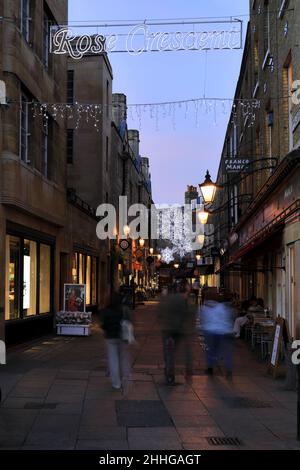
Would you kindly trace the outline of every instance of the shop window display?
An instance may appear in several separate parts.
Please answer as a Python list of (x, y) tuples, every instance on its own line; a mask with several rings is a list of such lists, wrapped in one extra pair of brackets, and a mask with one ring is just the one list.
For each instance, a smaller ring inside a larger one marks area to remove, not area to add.
[(51, 246), (28, 239), (11, 235), (6, 235), (6, 269), (5, 292), (5, 320), (16, 320), (34, 316), (51, 312), (51, 274), (52, 270), (51, 255)]
[(51, 249), (49, 245), (40, 244), (40, 282), (39, 286), (40, 290), (40, 304), (39, 309), (40, 313), (45, 313), (50, 312), (51, 307), (50, 304), (51, 274)]

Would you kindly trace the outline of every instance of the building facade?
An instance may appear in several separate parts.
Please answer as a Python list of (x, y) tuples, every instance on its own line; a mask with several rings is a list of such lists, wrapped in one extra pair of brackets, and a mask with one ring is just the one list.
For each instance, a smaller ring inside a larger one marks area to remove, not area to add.
[(1, 6), (3, 19), (0, 23), (1, 71), (2, 78), (5, 82), (9, 106), (1, 110), (0, 203), (0, 260), (1, 280), (0, 299), (1, 331), (4, 336), (4, 324), (6, 324), (6, 339), (16, 339), (28, 330), (32, 333), (37, 332), (52, 325), (53, 312), (59, 303), (59, 273), (60, 233), (65, 224), (67, 207), (65, 193), (65, 125), (61, 120), (55, 120), (44, 112), (35, 114), (31, 103), (55, 102), (65, 102), (66, 57), (50, 56), (48, 46), (49, 28), (51, 23), (67, 17), (67, 1), (56, 2), (51, 0), (43, 2), (34, 2), (27, 0), (18, 2), (2, 1)]
[[(141, 201), (148, 205), (151, 201), (151, 177), (148, 170), (148, 161), (133, 152), (139, 137), (137, 131), (128, 132), (126, 122), (115, 122), (112, 88), (112, 68), (106, 55), (85, 57), (80, 61), (72, 61), (65, 56), (49, 54), (49, 26), (67, 20), (67, 1), (58, 2), (50, 0), (39, 2), (28, 0), (13, 2), (6, 0), (0, 3), (0, 72), (0, 79), (5, 83), (8, 103), (0, 108), (0, 337), (12, 343), (53, 330), (55, 312), (63, 308), (64, 283), (86, 284), (86, 306), (88, 310), (97, 311), (109, 304), (111, 292), (124, 281), (123, 262), (117, 241), (99, 240), (95, 234), (99, 219), (95, 213), (100, 204), (108, 202), (116, 205), (119, 194), (127, 195), (131, 203)], [(100, 105), (104, 110), (96, 128), (88, 113), (77, 123), (76, 116), (70, 116), (76, 102)], [(130, 277), (135, 276), (133, 243), (127, 272)]]
[[(221, 285), (238, 294), (243, 299), (255, 296), (264, 300), (265, 305), (275, 316), (280, 315), (287, 318), (293, 338), (300, 334), (300, 292), (297, 287), (300, 280), (300, 187), (299, 183), (300, 131), (300, 102), (297, 98), (297, 81), (300, 75), (299, 27), (300, 17), (300, 4), (296, 1), (271, 0), (267, 1), (250, 1), (250, 15), (243, 59), (235, 96), (235, 103), (226, 134), (217, 180), (222, 189), (218, 190), (214, 208), (218, 211), (214, 217), (215, 233), (215, 243), (222, 252), (215, 265)], [(247, 100), (258, 100), (259, 105), (252, 109), (245, 106)]]

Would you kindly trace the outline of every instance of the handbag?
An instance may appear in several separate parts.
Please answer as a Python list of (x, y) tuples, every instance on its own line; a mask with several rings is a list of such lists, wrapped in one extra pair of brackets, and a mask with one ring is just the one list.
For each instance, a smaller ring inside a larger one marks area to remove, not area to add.
[(132, 344), (136, 342), (134, 335), (134, 332), (132, 323), (128, 320), (122, 320), (121, 325), (121, 334), (122, 340), (128, 343), (128, 344)]

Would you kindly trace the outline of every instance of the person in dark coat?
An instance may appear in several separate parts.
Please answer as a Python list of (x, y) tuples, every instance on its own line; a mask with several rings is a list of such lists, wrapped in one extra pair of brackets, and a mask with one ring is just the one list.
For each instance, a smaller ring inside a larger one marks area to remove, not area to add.
[(173, 386), (175, 382), (175, 356), (180, 342), (184, 343), (186, 366), (186, 375), (192, 375), (192, 358), (190, 345), (191, 335), (194, 325), (194, 306), (189, 305), (188, 298), (189, 293), (184, 285), (179, 286), (175, 285), (172, 293), (164, 295), (160, 304), (159, 311), (159, 317), (161, 324), (163, 343), (166, 383)]
[(110, 307), (104, 311), (102, 322), (102, 327), (105, 335), (107, 348), (108, 360), (108, 364), (111, 381), (114, 389), (122, 389), (122, 380), (129, 377), (129, 359), (128, 344), (122, 340), (122, 321), (124, 317), (122, 299), (119, 294), (113, 294)]

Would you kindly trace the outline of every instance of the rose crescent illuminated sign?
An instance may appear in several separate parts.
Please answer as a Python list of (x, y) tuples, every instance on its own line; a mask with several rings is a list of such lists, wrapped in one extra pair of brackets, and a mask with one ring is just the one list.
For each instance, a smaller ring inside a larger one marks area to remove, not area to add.
[[(75, 26), (71, 28), (67, 26), (52, 26), (50, 38), (50, 52), (54, 54), (68, 54), (74, 59), (80, 59), (86, 54), (96, 54), (118, 52), (127, 52), (133, 55), (139, 55), (145, 52), (195, 51), (211, 50), (242, 49), (242, 21), (237, 19), (219, 22), (217, 27), (208, 27), (209, 24), (214, 25), (213, 21), (209, 22), (198, 20), (187, 22), (173, 22), (131, 24), (132, 28), (125, 33), (115, 33), (99, 34), (97, 30), (107, 28), (124, 28), (124, 25), (93, 25), (84, 29), (89, 31), (94, 28), (95, 34), (79, 34), (84, 25)], [(177, 24), (186, 26), (193, 25), (193, 30), (179, 31), (174, 29)], [(172, 29), (168, 31), (156, 31), (157, 25)], [(195, 31), (195, 26), (199, 26), (199, 31)]]

